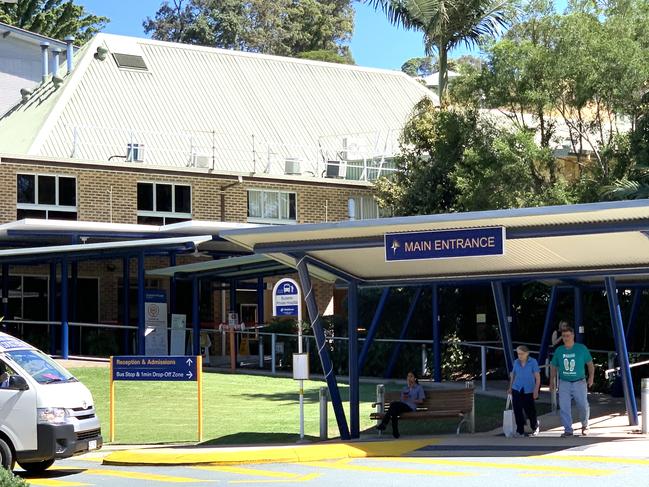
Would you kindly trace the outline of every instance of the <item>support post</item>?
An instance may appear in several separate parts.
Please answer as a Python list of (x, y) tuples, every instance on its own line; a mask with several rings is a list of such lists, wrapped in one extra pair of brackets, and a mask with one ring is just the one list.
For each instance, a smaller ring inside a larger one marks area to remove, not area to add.
[(538, 353), (537, 361), (539, 365), (543, 365), (548, 357), (548, 353), (553, 325), (552, 327), (558, 296), (558, 290), (557, 286), (552, 286), (546, 313), (543, 331), (541, 339), (539, 354)]
[(318, 311), (310, 277), (304, 255), (299, 255), (297, 258), (297, 268), (314, 335), (322, 367), (329, 391), (341, 439), (346, 440), (350, 439), (350, 434), (335, 375), (328, 351), (326, 347), (326, 342), (321, 317)]
[[(257, 281), (257, 326), (263, 325), (265, 321), (265, 314), (264, 312), (265, 300), (264, 291), (265, 293), (264, 285), (264, 281), (263, 277), (259, 277)], [(261, 344), (261, 336), (259, 339)]]
[(390, 292), (390, 288), (384, 288), (381, 295), (376, 309), (365, 339), (358, 361), (358, 366), (359, 374), (362, 372), (369, 350), (374, 339), (378, 328), (378, 325)]
[(328, 437), (328, 392), (326, 387), (320, 387), (319, 392), (320, 418), (320, 430), (319, 434), (321, 440), (326, 440)]
[(635, 332), (635, 327), (640, 307), (642, 295), (642, 289), (635, 289), (633, 292), (631, 307), (627, 324), (626, 333), (626, 344), (627, 348), (630, 348), (632, 338)]
[(513, 370), (513, 347), (509, 330), (503, 288), (501, 281), (492, 281), (491, 285), (494, 298), (494, 302), (499, 325), (500, 334), (503, 347), (503, 351), (508, 373)]
[[(170, 280), (170, 293), (169, 297), (170, 309), (170, 313), (172, 314), (176, 313), (177, 305), (176, 301), (177, 291), (177, 281), (174, 273)], [(169, 254), (169, 267), (176, 267), (176, 252), (172, 251)]]
[(614, 277), (608, 276), (605, 279), (605, 284), (607, 297), (611, 319), (611, 323), (614, 331), (614, 336), (622, 380), (629, 426), (634, 426), (638, 424), (637, 406), (634, 391), (630, 368), (622, 317), (617, 295), (616, 281)]
[(584, 331), (585, 331), (583, 323), (583, 290), (579, 287), (574, 287), (574, 320), (575, 338), (578, 343), (584, 343)]
[(69, 337), (68, 314), (68, 261), (64, 258), (61, 262), (61, 355), (63, 359), (68, 359), (69, 355)]
[[(123, 325), (127, 326), (130, 325), (130, 258), (127, 256), (123, 258), (122, 294), (123, 318)], [(130, 342), (130, 329), (122, 329), (122, 346), (125, 354), (129, 354), (131, 349)]]
[(276, 340), (277, 336), (276, 333), (272, 333), (271, 336), (271, 374), (274, 375), (276, 374)]
[(196, 356), (200, 355), (200, 334), (199, 299), (199, 281), (197, 277), (192, 277), (192, 332), (192, 354)]
[(356, 281), (350, 281), (348, 288), (348, 349), (349, 385), (350, 389), (349, 396), (350, 426), (350, 432), (351, 438), (360, 438), (360, 402), (358, 358), (358, 286)]
[[(3, 262), (2, 267), (2, 304), (3, 316), (8, 320), (9, 300), (9, 265)], [(54, 299), (50, 293), (50, 303)], [(54, 319), (52, 314), (50, 316), (50, 322)]]
[(438, 285), (431, 286), (432, 299), (431, 303), (432, 317), (433, 355), (433, 378), (435, 382), (441, 382), (442, 378), (441, 371), (441, 327), (439, 305), (439, 300)]
[[(50, 262), (49, 292), (49, 321), (53, 323), (56, 319), (56, 306), (57, 284), (57, 262)], [(56, 325), (50, 323), (49, 327), (50, 331), (50, 354), (55, 356), (57, 348), (57, 332)], [(6, 295), (3, 289), (3, 296)], [(7, 312), (5, 312), (5, 316), (7, 316)], [(8, 292), (8, 286), (7, 288), (7, 294)]]
[(387, 378), (391, 377), (398, 358), (401, 346), (401, 340), (405, 339), (415, 309), (422, 291), (421, 287), (416, 288), (414, 296), (412, 298), (410, 306), (406, 316), (403, 322), (399, 338), (400, 341), (396, 343), (386, 369), (384, 373), (384, 377)]
[[(78, 319), (77, 311), (78, 301), (78, 262), (73, 260), (70, 264), (70, 301), (71, 305), (70, 314), (70, 318), (72, 322), (76, 322)], [(69, 332), (72, 353), (81, 354), (81, 342), (82, 328), (77, 327), (72, 329), (70, 333)]]
[(481, 383), (482, 391), (486, 391), (487, 388), (486, 383), (486, 375), (487, 371), (486, 366), (486, 347), (484, 346), (480, 346), (481, 358)]
[(137, 351), (138, 355), (145, 355), (145, 283), (144, 252), (139, 252), (137, 260), (137, 285), (138, 307), (138, 319), (137, 342)]

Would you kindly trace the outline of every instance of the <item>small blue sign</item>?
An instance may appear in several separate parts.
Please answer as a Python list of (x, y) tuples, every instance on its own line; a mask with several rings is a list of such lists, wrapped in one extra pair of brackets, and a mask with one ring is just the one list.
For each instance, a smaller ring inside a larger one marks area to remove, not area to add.
[(197, 381), (197, 362), (196, 357), (192, 356), (114, 356), (112, 359), (112, 380), (119, 381)]
[(165, 291), (161, 290), (157, 290), (147, 289), (145, 292), (145, 302), (162, 303), (166, 303), (166, 295)]
[(296, 282), (289, 278), (285, 278), (277, 282), (273, 289), (273, 316), (299, 316), (300, 296), (300, 292)]
[(504, 255), (505, 227), (488, 227), (471, 229), (402, 233), (386, 233), (384, 237), (386, 261), (395, 261), (484, 256)]

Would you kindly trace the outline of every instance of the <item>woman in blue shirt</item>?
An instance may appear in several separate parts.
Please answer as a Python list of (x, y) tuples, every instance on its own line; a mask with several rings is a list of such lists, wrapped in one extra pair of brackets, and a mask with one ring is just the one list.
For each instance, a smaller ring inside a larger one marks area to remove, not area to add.
[(510, 382), (508, 393), (512, 395), (512, 401), (517, 430), (513, 437), (519, 437), (526, 436), (524, 431), (525, 421), (524, 411), (527, 418), (529, 418), (533, 436), (537, 436), (539, 432), (539, 424), (537, 417), (534, 401), (538, 398), (540, 386), (540, 369), (537, 361), (533, 358), (529, 357), (529, 351), (526, 346), (522, 345), (516, 348), (518, 358), (514, 363), (513, 369), (510, 375)]
[(410, 371), (407, 375), (407, 385), (401, 390), (401, 401), (395, 401), (391, 402), (387, 411), (381, 423), (377, 427), (380, 431), (384, 430), (391, 421), (394, 438), (399, 438), (398, 420), (400, 414), (417, 410), (417, 405), (422, 403), (425, 396), (422, 386), (419, 384), (414, 372)]

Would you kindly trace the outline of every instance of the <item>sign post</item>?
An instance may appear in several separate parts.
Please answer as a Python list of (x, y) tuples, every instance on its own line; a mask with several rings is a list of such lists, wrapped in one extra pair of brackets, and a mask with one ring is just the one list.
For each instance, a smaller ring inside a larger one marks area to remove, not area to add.
[[(294, 379), (299, 381), (300, 434), (300, 439), (304, 440), (304, 396), (303, 383), (305, 379), (308, 379), (308, 358), (307, 354), (303, 354), (302, 325), (302, 309), (300, 288), (295, 280), (288, 278), (282, 278), (274, 286), (272, 295), (273, 305), (273, 316), (297, 316), (298, 326), (298, 356), (293, 356), (293, 365)], [(304, 365), (306, 362), (306, 369)]]
[(110, 356), (109, 408), (109, 440), (114, 443), (115, 433), (115, 381), (152, 381), (197, 382), (198, 422), (197, 426), (198, 434), (198, 441), (202, 441), (203, 435), (202, 390), (202, 356), (163, 356)]

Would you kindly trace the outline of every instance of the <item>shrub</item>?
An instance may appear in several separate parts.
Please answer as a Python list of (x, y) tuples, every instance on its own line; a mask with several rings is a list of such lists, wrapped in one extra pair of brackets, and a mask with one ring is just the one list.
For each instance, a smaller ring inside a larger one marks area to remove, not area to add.
[(29, 484), (23, 479), (15, 475), (10, 471), (6, 469), (0, 467), (0, 487), (28, 487)]

